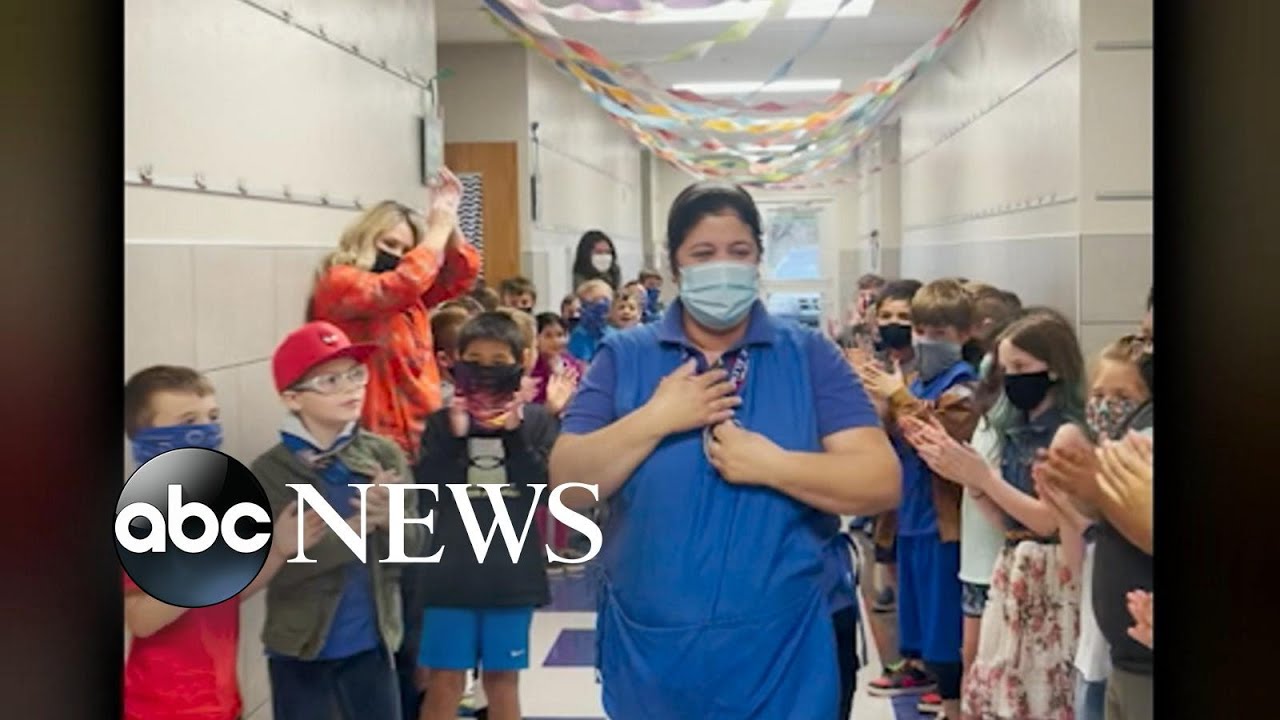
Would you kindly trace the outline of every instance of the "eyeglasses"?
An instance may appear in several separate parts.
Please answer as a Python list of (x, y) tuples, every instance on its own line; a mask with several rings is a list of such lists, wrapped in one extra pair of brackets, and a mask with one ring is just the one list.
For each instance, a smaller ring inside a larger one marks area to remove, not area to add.
[(307, 380), (294, 385), (292, 389), (297, 392), (312, 391), (324, 395), (330, 395), (351, 388), (362, 388), (367, 384), (369, 377), (367, 366), (358, 365), (343, 373), (332, 373), (315, 376)]

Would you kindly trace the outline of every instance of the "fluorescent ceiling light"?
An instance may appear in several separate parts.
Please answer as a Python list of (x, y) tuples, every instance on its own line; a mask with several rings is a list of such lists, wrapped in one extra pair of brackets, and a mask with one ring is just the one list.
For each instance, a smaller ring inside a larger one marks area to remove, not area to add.
[[(636, 21), (641, 24), (667, 24), (733, 22), (765, 16), (772, 3), (768, 0), (728, 0), (717, 5), (698, 9), (684, 9), (668, 8)], [(840, 5), (840, 0), (793, 0), (785, 16), (786, 20), (829, 19)], [(841, 18), (851, 18), (866, 17), (871, 11), (875, 0), (850, 0), (836, 17)]]
[(763, 87), (760, 81), (718, 82), (700, 82), (676, 84), (672, 89), (692, 92), (703, 96), (726, 95), (744, 95), (759, 91), (763, 93), (833, 93), (839, 90), (842, 82), (840, 78), (830, 78), (826, 79), (782, 79)]

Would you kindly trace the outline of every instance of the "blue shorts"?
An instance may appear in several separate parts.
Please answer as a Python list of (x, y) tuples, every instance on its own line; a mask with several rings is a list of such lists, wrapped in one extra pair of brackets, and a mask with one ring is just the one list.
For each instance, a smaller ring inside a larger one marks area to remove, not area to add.
[(446, 670), (471, 670), (479, 665), (483, 671), (513, 671), (526, 669), (529, 665), (529, 639), (533, 607), (471, 609), (466, 608), (429, 607), (424, 610), (418, 664), (423, 667)]
[(898, 586), (897, 610), (900, 647), (904, 656), (919, 656), (928, 663), (961, 663), (962, 627), (962, 601), (961, 582), (958, 577), (960, 552), (958, 542), (942, 543), (936, 534), (899, 537), (897, 542)]

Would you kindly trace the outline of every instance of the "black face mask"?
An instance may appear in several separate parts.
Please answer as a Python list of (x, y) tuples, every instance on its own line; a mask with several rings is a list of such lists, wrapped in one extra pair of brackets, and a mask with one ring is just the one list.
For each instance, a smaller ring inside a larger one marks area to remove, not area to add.
[(1055, 382), (1050, 377), (1048, 371), (1043, 372), (1006, 375), (1004, 379), (1004, 386), (1005, 394), (1011, 404), (1016, 408), (1024, 412), (1030, 412), (1036, 408), (1042, 403)]
[(1141, 356), (1138, 364), (1140, 373), (1149, 393), (1153, 395), (1154, 370), (1153, 367), (1153, 352), (1148, 351)]
[(980, 366), (986, 354), (982, 346), (978, 341), (971, 340), (962, 345), (962, 359), (976, 369)]
[(375, 273), (381, 273), (394, 270), (398, 265), (401, 260), (401, 257), (392, 253), (379, 249), (372, 267), (371, 271)]
[(484, 366), (474, 362), (459, 361), (452, 368), (456, 391), (463, 396), (478, 393), (485, 393), (495, 395), (513, 394), (520, 389), (524, 368), (518, 364)]
[(888, 349), (901, 350), (911, 347), (913, 343), (913, 331), (911, 325), (896, 323), (879, 326), (880, 341), (883, 347)]

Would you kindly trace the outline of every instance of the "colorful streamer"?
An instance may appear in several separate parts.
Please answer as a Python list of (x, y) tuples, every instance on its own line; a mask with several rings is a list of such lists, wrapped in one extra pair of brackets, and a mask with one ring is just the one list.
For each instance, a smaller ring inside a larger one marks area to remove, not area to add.
[[(709, 7), (728, 0), (584, 0), (551, 13), (536, 0), (484, 0), (495, 20), (525, 46), (547, 57), (562, 72), (574, 78), (611, 117), (658, 157), (697, 176), (718, 178), (767, 187), (806, 187), (843, 182), (831, 173), (849, 161), (855, 150), (896, 105), (902, 90), (968, 20), (982, 0), (967, 0), (953, 22), (896, 67), (885, 78), (868, 81), (852, 93), (838, 92), (825, 100), (794, 103), (751, 103), (756, 92), (741, 98), (714, 100), (664, 87), (645, 73), (639, 63), (618, 64), (585, 43), (561, 37), (547, 22), (545, 15), (586, 14), (646, 13), (664, 7)], [(797, 59), (818, 43), (834, 17), (850, 0), (843, 0), (830, 18), (812, 33), (803, 44), (766, 79), (765, 85), (787, 76)], [(764, 19), (785, 13), (792, 0), (774, 0), (766, 15), (736, 24), (731, 29), (749, 35)], [(727, 31), (711, 41), (698, 42), (676, 52), (700, 57), (718, 42), (733, 42), (736, 35)], [(771, 152), (772, 146), (796, 146)]]

